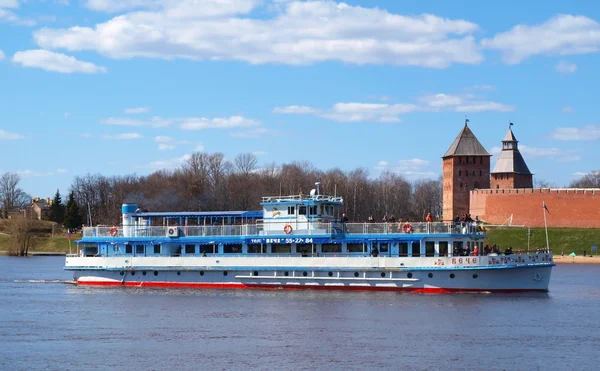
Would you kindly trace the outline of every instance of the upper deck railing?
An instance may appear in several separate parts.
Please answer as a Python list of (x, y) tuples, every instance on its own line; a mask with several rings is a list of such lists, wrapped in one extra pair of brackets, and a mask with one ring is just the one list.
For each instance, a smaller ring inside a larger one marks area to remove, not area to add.
[[(114, 237), (206, 237), (277, 236), (302, 236), (307, 235), (314, 236), (343, 235), (364, 235), (435, 234), (485, 234), (483, 227), (473, 224), (437, 222), (397, 223), (338, 223), (308, 222), (274, 223), (264, 224), (225, 225), (213, 226), (147, 226), (103, 227), (83, 227), (83, 238)], [(289, 234), (285, 232), (288, 225), (292, 227)], [(174, 229), (174, 233), (168, 233)]]
[(343, 202), (343, 198), (338, 196), (320, 195), (304, 195), (300, 194), (298, 195), (276, 196), (268, 196), (262, 197), (261, 202), (264, 203), (294, 201), (307, 201), (311, 200), (316, 201)]

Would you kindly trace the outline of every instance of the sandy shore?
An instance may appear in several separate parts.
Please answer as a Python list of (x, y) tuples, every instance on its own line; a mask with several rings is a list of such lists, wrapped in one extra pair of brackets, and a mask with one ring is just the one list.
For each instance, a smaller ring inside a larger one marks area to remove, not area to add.
[(554, 255), (553, 259), (556, 264), (561, 264), (565, 263), (574, 264), (572, 263), (579, 264), (600, 264), (600, 256), (578, 256), (574, 257), (566, 256)]

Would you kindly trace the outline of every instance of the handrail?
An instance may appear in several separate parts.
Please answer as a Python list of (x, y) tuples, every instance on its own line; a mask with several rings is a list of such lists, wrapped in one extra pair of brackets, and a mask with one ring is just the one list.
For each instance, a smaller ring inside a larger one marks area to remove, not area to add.
[[(484, 234), (485, 230), (482, 226), (474, 223), (432, 222), (380, 223), (345, 223), (337, 222), (333, 223), (309, 221), (271, 222), (260, 224), (193, 226), (131, 226), (127, 225), (118, 227), (83, 227), (83, 238), (114, 237), (219, 237), (227, 236), (231, 237), (258, 236), (298, 236), (368, 235), (453, 234), (465, 235)], [(291, 231), (286, 234), (286, 225), (291, 225)]]

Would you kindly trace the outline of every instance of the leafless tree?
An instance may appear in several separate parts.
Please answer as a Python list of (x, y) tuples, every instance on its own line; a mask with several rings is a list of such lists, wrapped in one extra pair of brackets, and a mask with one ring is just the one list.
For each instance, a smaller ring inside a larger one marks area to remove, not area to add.
[(22, 190), (18, 185), (20, 181), (19, 174), (7, 172), (0, 176), (0, 207), (2, 210), (2, 214), (4, 218), (8, 218), (8, 212), (15, 208), (22, 208), (31, 203), (31, 197)]
[(589, 173), (577, 180), (572, 182), (570, 185), (571, 188), (600, 188), (600, 170), (596, 170)]
[(11, 238), (8, 254), (14, 256), (27, 256), (29, 251), (34, 245), (34, 236), (35, 230), (39, 223), (38, 221), (28, 218), (18, 218), (13, 220), (10, 230)]

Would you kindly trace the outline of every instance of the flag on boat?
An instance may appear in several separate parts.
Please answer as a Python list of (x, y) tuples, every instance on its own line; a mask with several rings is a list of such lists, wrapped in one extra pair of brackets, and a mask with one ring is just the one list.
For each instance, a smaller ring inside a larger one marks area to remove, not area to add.
[(549, 211), (544, 201), (543, 204), (543, 209), (547, 210), (545, 211), (549, 213)]
[(67, 234), (68, 240), (71, 240), (71, 234), (70, 229), (68, 229)]

